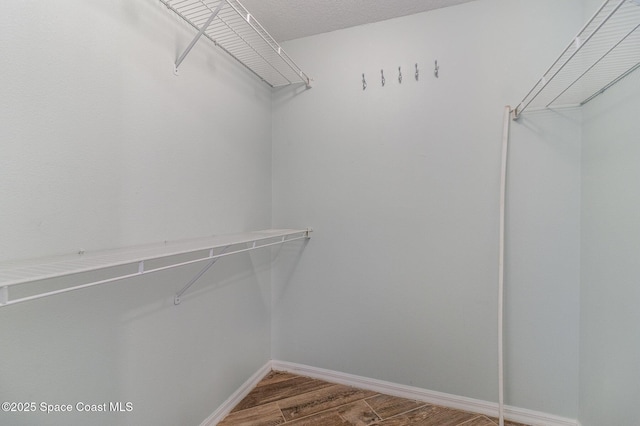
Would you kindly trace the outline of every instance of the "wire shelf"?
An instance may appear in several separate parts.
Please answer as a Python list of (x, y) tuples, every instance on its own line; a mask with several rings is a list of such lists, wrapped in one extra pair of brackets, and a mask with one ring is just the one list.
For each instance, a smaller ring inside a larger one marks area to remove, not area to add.
[(513, 116), (517, 117), (527, 109), (534, 109), (584, 105), (623, 78), (640, 67), (640, 0), (606, 0), (599, 9), (515, 109)]
[(269, 34), (238, 0), (159, 0), (167, 7), (199, 31), (206, 25), (214, 12), (219, 8), (217, 14), (207, 27), (203, 34), (205, 36), (272, 87), (278, 87), (298, 83), (303, 83), (309, 88), (311, 84), (311, 80), (295, 63)]
[[(145, 274), (201, 262), (209, 261), (234, 254), (297, 240), (310, 238), (311, 229), (269, 229), (267, 230), (162, 243), (102, 251), (21, 261), (0, 263), (0, 307), (101, 284), (112, 282)], [(9, 298), (9, 287), (89, 272), (102, 271), (126, 265), (136, 266), (130, 273), (119, 270), (109, 277), (75, 286), (52, 291), (46, 291), (26, 297), (15, 299)], [(158, 260), (163, 261), (154, 264)]]

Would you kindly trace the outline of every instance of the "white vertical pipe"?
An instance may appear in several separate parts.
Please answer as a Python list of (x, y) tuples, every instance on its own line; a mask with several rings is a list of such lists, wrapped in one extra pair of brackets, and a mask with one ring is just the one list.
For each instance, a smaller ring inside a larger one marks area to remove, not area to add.
[(511, 109), (510, 106), (506, 106), (504, 114), (503, 127), (500, 191), (500, 219), (499, 232), (500, 236), (499, 249), (499, 265), (498, 288), (498, 353), (499, 397), (499, 425), (504, 426), (504, 373), (503, 350), (503, 318), (504, 306), (503, 302), (504, 296), (504, 263), (505, 241), (505, 216), (506, 186), (507, 158)]

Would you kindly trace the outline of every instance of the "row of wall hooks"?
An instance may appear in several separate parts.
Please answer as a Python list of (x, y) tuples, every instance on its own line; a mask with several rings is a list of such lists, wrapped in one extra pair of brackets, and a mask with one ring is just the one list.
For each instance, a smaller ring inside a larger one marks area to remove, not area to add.
[[(434, 71), (434, 77), (439, 79), (439, 67), (438, 62), (439, 61), (435, 60)], [(368, 85), (366, 79), (364, 72), (362, 75), (362, 91), (366, 90)], [(402, 70), (400, 66), (398, 68), (398, 83), (402, 85), (403, 77)], [(419, 81), (419, 76), (420, 74), (417, 62), (415, 65), (415, 71), (414, 76), (416, 81)], [(382, 68), (380, 72), (381, 78), (381, 86), (384, 87), (386, 83), (386, 79)]]

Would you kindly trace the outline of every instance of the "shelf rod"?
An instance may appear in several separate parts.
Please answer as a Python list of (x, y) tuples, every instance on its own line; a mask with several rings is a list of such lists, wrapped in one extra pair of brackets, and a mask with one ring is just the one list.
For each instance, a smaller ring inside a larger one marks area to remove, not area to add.
[[(294, 71), (298, 71), (305, 77), (301, 77), (307, 88), (311, 88), (311, 83), (310, 79), (286, 53), (283, 55), (282, 49), (268, 32), (263, 28), (261, 24), (254, 19), (247, 19), (247, 23), (251, 26), (261, 39)], [(229, 3), (230, 5), (238, 14), (242, 16), (241, 11), (233, 4)], [(263, 33), (267, 35), (270, 40), (267, 40)], [(273, 39), (273, 43), (269, 41)], [(244, 7), (238, 2), (240, 6)], [(273, 45), (274, 42), (276, 46)]]
[(581, 102), (580, 107), (584, 105), (607, 90), (621, 80), (639, 68), (640, 68), (640, 62), (634, 65), (629, 69), (609, 83), (605, 86), (589, 97)]
[[(241, 42), (240, 45), (246, 45), (256, 55), (261, 58), (264, 63), (290, 84), (292, 83), (277, 67), (255, 48), (253, 44), (248, 41), (245, 37), (237, 31), (227, 22), (223, 19), (220, 19), (227, 28), (236, 36), (232, 38), (237, 38)], [(246, 20), (247, 24), (261, 37), (265, 44), (274, 49), (272, 45), (251, 23), (251, 15), (248, 13)], [(225, 51), (240, 62), (244, 64), (245, 61), (243, 61), (235, 54), (225, 48)], [(238, 15), (243, 16), (243, 13), (236, 8), (233, 4), (228, 3), (236, 12)], [(224, 43), (229, 48), (233, 48), (228, 43)], [(279, 55), (282, 59), (282, 55)], [(246, 63), (245, 66), (249, 66)], [(262, 30), (266, 32), (263, 28)]]
[[(544, 75), (548, 74), (570, 48), (574, 45), (574, 41), (576, 37), (573, 38), (571, 42), (556, 59), (553, 63), (545, 72), (542, 77), (538, 81), (530, 90), (523, 99), (516, 107), (514, 110), (514, 117), (517, 119), (524, 108), (521, 108), (522, 105), (531, 94), (533, 93), (537, 86), (544, 82)], [(582, 34), (595, 19), (606, 6), (607, 2), (604, 2), (588, 21), (584, 25), (579, 32), (577, 37)]]
[(202, 27), (199, 32), (194, 38), (181, 55), (178, 59), (175, 64), (174, 73), (177, 74), (178, 68), (185, 58), (188, 55), (199, 39), (204, 33), (213, 20), (218, 14), (225, 3), (221, 1), (218, 5), (214, 10), (211, 15), (207, 21)]
[(80, 285), (28, 296), (12, 300), (8, 300), (8, 286), (0, 287), (0, 307), (8, 306), (20, 303), (60, 294), (127, 279), (137, 277), (151, 273), (172, 269), (178, 267), (202, 262), (252, 250), (298, 240), (310, 238), (311, 228), (301, 232), (303, 235), (296, 237), (288, 238), (284, 241), (279, 240), (275, 242), (258, 245), (254, 247), (244, 249), (240, 249), (216, 255), (177, 263), (152, 269), (143, 269), (141, 272), (140, 266), (136, 272), (122, 275), (102, 280), (95, 281)]
[[(173, 2), (169, 0), (160, 0), (167, 8), (175, 13), (199, 33), (201, 32), (201, 23), (205, 21), (213, 9), (213, 2), (218, 1), (217, 6), (225, 2), (228, 6), (217, 15), (218, 19), (211, 23), (203, 35), (263, 81), (271, 87), (280, 87), (300, 81), (308, 88), (312, 88), (312, 79), (304, 73), (251, 14), (236, 0), (213, 0), (209, 1), (201, 0), (188, 0)], [(245, 56), (250, 50), (255, 58), (250, 59)], [(251, 60), (259, 61), (263, 66), (252, 65)], [(246, 44), (247, 50), (239, 48), (238, 43)], [(235, 37), (238, 41), (234, 42)]]
[[(560, 60), (569, 50), (571, 47), (575, 45), (575, 41), (588, 27), (595, 19), (608, 3), (606, 0), (592, 17), (583, 27), (577, 35), (554, 62), (530, 91), (515, 109), (514, 118), (517, 119), (524, 110), (528, 107), (556, 76), (571, 60), (582, 48), (600, 29), (618, 10), (625, 2), (627, 0), (621, 0), (616, 6), (576, 49), (570, 56), (548, 80), (546, 76)], [(541, 83), (542, 85), (526, 104), (522, 106), (528, 98)]]
[[(561, 92), (546, 105), (547, 108), (571, 88), (599, 63), (610, 53), (616, 48), (634, 32), (640, 27), (640, 24), (638, 24), (622, 38), (609, 49), (598, 59), (579, 76), (569, 85)], [(606, 90), (607, 86), (602, 91)], [(585, 101), (580, 104), (586, 103)]]

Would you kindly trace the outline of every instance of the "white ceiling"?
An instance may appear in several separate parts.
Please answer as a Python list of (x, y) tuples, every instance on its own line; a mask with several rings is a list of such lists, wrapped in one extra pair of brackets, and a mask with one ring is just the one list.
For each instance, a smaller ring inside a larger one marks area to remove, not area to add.
[(473, 0), (239, 0), (247, 9), (278, 42), (336, 30), (368, 23), (376, 22), (467, 2)]

